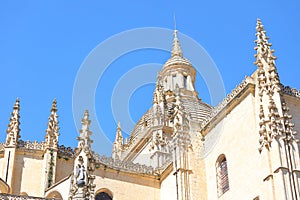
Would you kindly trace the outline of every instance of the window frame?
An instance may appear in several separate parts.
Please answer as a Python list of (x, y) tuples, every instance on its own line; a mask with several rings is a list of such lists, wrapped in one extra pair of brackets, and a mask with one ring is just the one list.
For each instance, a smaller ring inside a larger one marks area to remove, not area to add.
[(216, 180), (217, 188), (218, 198), (222, 196), (224, 194), (230, 190), (229, 180), (228, 169), (227, 160), (225, 155), (223, 154), (221, 154), (218, 158), (216, 162)]

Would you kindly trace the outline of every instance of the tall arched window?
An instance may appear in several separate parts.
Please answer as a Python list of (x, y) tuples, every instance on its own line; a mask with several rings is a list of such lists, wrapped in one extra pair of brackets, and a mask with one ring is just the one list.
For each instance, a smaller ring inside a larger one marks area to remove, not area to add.
[(224, 154), (221, 154), (217, 160), (216, 165), (216, 172), (218, 196), (219, 197), (229, 190), (229, 186), (228, 171), (226, 158)]

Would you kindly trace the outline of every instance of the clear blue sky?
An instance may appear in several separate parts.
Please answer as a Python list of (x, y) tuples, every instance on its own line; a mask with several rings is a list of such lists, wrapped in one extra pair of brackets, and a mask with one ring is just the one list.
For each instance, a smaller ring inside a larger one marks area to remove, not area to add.
[[(276, 63), (282, 83), (300, 89), (298, 56), (300, 43), (300, 2), (295, 0), (278, 3), (274, 1), (191, 1), (156, 1), (4, 1), (0, 2), (0, 83), (1, 87), (0, 110), (0, 138), (2, 142), (5, 140), (8, 121), (15, 99), (19, 96), (21, 105), (21, 139), (26, 140), (34, 140), (43, 141), (52, 99), (57, 97), (61, 132), (59, 143), (74, 147), (78, 143), (75, 139), (79, 132), (75, 126), (72, 111), (72, 96), (74, 83), (79, 69), (85, 59), (96, 46), (110, 37), (121, 32), (135, 28), (154, 27), (174, 29), (173, 15), (176, 14), (177, 27), (180, 32), (194, 39), (207, 51), (219, 69), (228, 94), (246, 75), (251, 75), (256, 68), (253, 64), (256, 17), (261, 18), (274, 49), (278, 59)], [(148, 63), (158, 63), (162, 64), (170, 57), (167, 52), (147, 49), (130, 53), (122, 56), (113, 63), (105, 73), (102, 84), (99, 84), (95, 96), (97, 117), (107, 137), (111, 140), (115, 138), (116, 123), (111, 113), (111, 97), (113, 89), (122, 75), (134, 67)], [(129, 100), (129, 109), (132, 117), (136, 122), (151, 105), (154, 85), (149, 84), (136, 90)], [(207, 89), (202, 79), (199, 76), (196, 82), (200, 98), (209, 103), (210, 101)], [(104, 153), (110, 152), (107, 148), (101, 151), (101, 145), (95, 145), (95, 150)]]

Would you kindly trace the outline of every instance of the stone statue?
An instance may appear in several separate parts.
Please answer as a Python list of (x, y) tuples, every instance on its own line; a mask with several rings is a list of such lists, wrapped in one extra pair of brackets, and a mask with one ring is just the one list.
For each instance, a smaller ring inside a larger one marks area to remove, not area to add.
[(86, 172), (84, 165), (82, 164), (78, 164), (78, 166), (76, 168), (76, 183), (78, 187), (83, 187), (85, 184), (85, 172), (86, 174), (85, 170)]

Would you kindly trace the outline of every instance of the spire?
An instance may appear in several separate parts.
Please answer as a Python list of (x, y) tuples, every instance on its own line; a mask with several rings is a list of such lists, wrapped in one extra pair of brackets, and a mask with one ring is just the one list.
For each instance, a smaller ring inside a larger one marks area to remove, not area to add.
[(174, 35), (172, 51), (172, 57), (177, 56), (183, 57), (183, 56), (180, 43), (178, 38), (177, 35), (178, 30), (174, 30)]
[(164, 68), (167, 68), (169, 66), (178, 65), (187, 66), (191, 67), (192, 65), (189, 60), (183, 57), (183, 55), (180, 43), (177, 35), (178, 31), (178, 30), (175, 29), (174, 31), (174, 35), (172, 47), (171, 54), (171, 58), (165, 63)]
[(121, 129), (121, 125), (119, 121), (118, 123), (117, 130), (116, 134), (115, 143), (118, 143), (122, 144), (123, 142), (123, 138)]
[(113, 145), (112, 158), (115, 159), (120, 159), (121, 154), (123, 145), (123, 139), (121, 127), (120, 122), (118, 122), (118, 125), (116, 133), (116, 137)]
[(89, 118), (88, 110), (85, 110), (84, 115), (81, 121), (82, 127), (80, 131), (80, 135), (81, 136), (77, 137), (78, 143), (78, 147), (76, 151), (76, 157), (74, 161), (74, 171), (71, 182), (71, 186), (69, 195), (69, 199), (71, 200), (94, 199), (95, 188), (95, 184), (93, 182), (96, 176), (93, 173), (95, 169), (95, 158), (91, 149), (91, 143), (93, 142), (90, 138), (92, 133), (89, 128), (91, 121)]
[(254, 63), (258, 68), (258, 82), (261, 89), (261, 91), (267, 91), (270, 93), (274, 93), (275, 90), (279, 91), (280, 89), (280, 82), (275, 63), (276, 58), (273, 54), (274, 50), (270, 48), (273, 45), (268, 41), (269, 37), (266, 36), (266, 31), (265, 31), (260, 19), (257, 19), (256, 29), (256, 33), (257, 39), (256, 38), (255, 42), (257, 45), (254, 49), (258, 52), (255, 54), (256, 60)]
[(257, 54), (255, 56), (257, 59), (257, 61), (263, 58), (268, 64), (272, 64), (271, 63), (275, 65), (274, 60), (275, 62), (276, 58), (273, 54), (275, 51), (269, 47), (273, 46), (272, 45), (272, 43), (269, 43), (269, 37), (266, 36), (266, 31), (265, 31), (260, 19), (258, 17), (256, 27), (257, 34), (256, 32), (257, 39), (255, 41), (255, 43), (258, 45), (253, 49), (257, 50)]
[(45, 134), (46, 144), (47, 148), (51, 148), (56, 149), (58, 148), (58, 143), (59, 129), (60, 129), (58, 124), (59, 124), (58, 120), (57, 109), (57, 102), (55, 98), (52, 103), (52, 106), (50, 112), (51, 112), (49, 117), (48, 126), (46, 130), (46, 136)]
[(90, 137), (92, 134), (92, 133), (89, 129), (89, 128), (91, 121), (89, 118), (89, 114), (88, 110), (85, 110), (84, 115), (81, 122), (82, 126), (81, 130), (80, 131), (80, 135), (81, 136), (77, 137), (78, 143), (78, 148), (80, 149), (84, 148), (82, 149), (89, 151), (91, 147), (91, 143), (93, 142), (90, 138)]
[(282, 121), (282, 115), (281, 111), (282, 109), (280, 91), (281, 89), (280, 82), (277, 70), (275, 63), (276, 57), (272, 54), (275, 52), (271, 48), (272, 44), (269, 41), (269, 37), (266, 36), (266, 32), (262, 24), (260, 19), (257, 19), (256, 30), (256, 35), (257, 39), (254, 41), (257, 45), (254, 49), (258, 52), (255, 54), (256, 60), (254, 64), (258, 66), (256, 84), (258, 95), (260, 109), (259, 116), (259, 150), (260, 152), (265, 148), (269, 149), (274, 138), (277, 138), (283, 134)]
[(20, 137), (19, 132), (20, 134), (20, 120), (19, 122), (20, 117), (19, 113), (20, 109), (19, 99), (17, 98), (15, 103), (13, 107), (13, 111), (11, 114), (10, 123), (9, 121), (7, 132), (6, 130), (7, 134), (5, 145), (5, 146), (10, 147), (16, 147), (18, 142), (18, 140)]

